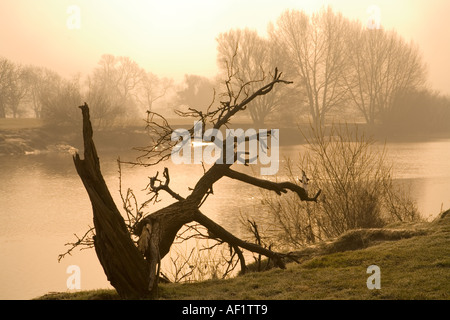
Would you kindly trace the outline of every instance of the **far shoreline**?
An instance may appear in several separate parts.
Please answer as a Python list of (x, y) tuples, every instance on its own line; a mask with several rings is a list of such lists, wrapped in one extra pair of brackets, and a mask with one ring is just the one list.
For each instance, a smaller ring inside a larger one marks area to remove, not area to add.
[[(31, 118), (17, 119), (7, 118), (0, 120), (0, 156), (33, 154), (34, 153), (57, 151), (62, 148), (64, 152), (69, 147), (77, 149), (82, 148), (82, 135), (79, 124), (75, 123), (70, 126), (63, 126), (47, 125), (43, 120)], [(99, 149), (118, 150), (130, 149), (148, 145), (149, 137), (145, 129), (145, 122), (136, 120), (127, 124), (101, 128), (94, 128), (94, 138), (97, 142)], [(450, 139), (450, 131), (433, 133), (416, 131), (412, 132), (405, 132), (386, 129), (380, 125), (375, 127), (362, 123), (347, 123), (349, 130), (356, 130), (376, 142), (384, 143), (389, 142), (423, 142)], [(304, 136), (311, 128), (310, 124), (306, 123), (288, 126), (280, 126), (275, 123), (268, 122), (264, 127), (268, 129), (279, 129), (280, 137), (279, 146), (290, 146), (306, 144)], [(190, 128), (193, 124), (185, 119), (172, 119), (174, 129), (183, 128)], [(241, 120), (229, 127), (234, 129), (241, 128), (245, 130), (250, 128), (259, 129), (252, 124)]]

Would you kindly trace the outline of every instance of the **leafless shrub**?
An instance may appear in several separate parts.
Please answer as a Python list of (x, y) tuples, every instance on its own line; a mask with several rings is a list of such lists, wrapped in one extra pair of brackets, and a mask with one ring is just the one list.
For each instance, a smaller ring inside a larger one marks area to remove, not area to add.
[(420, 217), (415, 205), (404, 188), (394, 186), (392, 178), (392, 168), (386, 161), (384, 148), (374, 145), (375, 141), (358, 132), (357, 128), (351, 128), (346, 125), (332, 125), (326, 133), (324, 129), (316, 129), (312, 127), (308, 135), (304, 134), (307, 144), (307, 151), (301, 155), (296, 164), (288, 158), (286, 162), (287, 177), (290, 181), (300, 185), (299, 177), (302, 171), (307, 172), (310, 179), (308, 186), (309, 190), (323, 189), (322, 195), (317, 203), (303, 203), (289, 195), (277, 198), (268, 193), (263, 193), (262, 202), (275, 229), (265, 235), (270, 238), (279, 246), (290, 247), (299, 247), (338, 236), (349, 230), (365, 228), (380, 228), (392, 221), (413, 221)]

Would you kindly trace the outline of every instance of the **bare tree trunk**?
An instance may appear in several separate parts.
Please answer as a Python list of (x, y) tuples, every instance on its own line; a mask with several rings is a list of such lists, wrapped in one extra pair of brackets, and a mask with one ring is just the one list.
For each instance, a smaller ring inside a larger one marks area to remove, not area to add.
[(143, 257), (139, 252), (131, 239), (125, 223), (113, 200), (101, 173), (99, 161), (94, 143), (92, 139), (93, 133), (90, 121), (88, 105), (81, 106), (83, 117), (84, 159), (83, 161), (77, 153), (74, 157), (74, 162), (78, 173), (88, 193), (92, 205), (95, 230), (96, 234), (94, 240), (95, 249), (99, 260), (110, 283), (117, 291), (122, 298), (140, 298), (146, 296), (148, 292), (147, 286), (149, 274), (149, 269)]

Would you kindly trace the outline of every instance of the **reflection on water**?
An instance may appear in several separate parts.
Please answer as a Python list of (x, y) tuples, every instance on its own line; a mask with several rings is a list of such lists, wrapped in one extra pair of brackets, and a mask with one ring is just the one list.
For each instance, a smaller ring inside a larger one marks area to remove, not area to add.
[[(73, 263), (81, 267), (81, 285), (83, 290), (110, 287), (93, 250), (75, 251), (73, 256), (68, 256), (58, 263), (57, 256), (66, 250), (65, 243), (75, 240), (74, 233), (82, 235), (92, 223), (91, 205), (80, 179), (77, 175), (70, 154), (44, 154), (30, 156), (0, 157), (0, 254), (2, 261), (0, 272), (0, 299), (29, 299), (50, 291), (66, 291), (67, 267)], [(450, 197), (446, 194), (450, 188), (450, 139), (431, 142), (417, 143), (391, 143), (387, 145), (388, 157), (393, 163), (395, 176), (399, 181), (408, 185), (424, 217), (436, 216), (442, 208), (450, 207)], [(251, 213), (259, 202), (259, 190), (255, 187), (246, 185), (225, 177), (214, 186), (214, 195), (210, 196), (201, 209), (204, 213), (234, 233), (240, 234), (240, 226), (237, 217), (240, 211)], [(132, 188), (140, 201), (144, 201), (146, 196), (143, 190), (148, 182), (148, 176), (154, 175), (157, 170), (162, 171), (164, 165), (169, 166), (172, 188), (182, 195), (187, 195), (203, 172), (201, 165), (174, 165), (169, 162), (150, 168), (122, 166), (122, 186)], [(117, 154), (100, 154), (103, 175), (117, 204), (121, 208), (118, 179)], [(280, 154), (295, 159), (299, 151), (298, 146), (281, 147)], [(148, 209), (152, 211), (166, 205), (172, 200), (166, 196), (163, 201)], [(122, 160), (131, 160), (137, 155), (131, 154), (121, 156)], [(239, 170), (251, 172), (251, 168), (239, 166)], [(280, 163), (280, 177), (284, 174)]]
[(450, 209), (450, 196), (448, 192), (450, 189), (450, 140), (442, 140), (418, 143), (390, 143), (386, 146), (387, 158), (393, 165), (394, 176), (407, 186), (409, 186), (413, 197), (417, 202), (418, 207), (423, 217), (427, 218), (436, 216), (442, 210)]

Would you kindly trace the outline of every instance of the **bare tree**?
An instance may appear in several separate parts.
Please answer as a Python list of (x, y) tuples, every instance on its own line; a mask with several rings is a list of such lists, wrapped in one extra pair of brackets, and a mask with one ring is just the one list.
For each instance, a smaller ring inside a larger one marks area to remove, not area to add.
[(389, 37), (389, 43), (388, 52), (390, 53), (387, 60), (387, 64), (384, 79), (381, 83), (381, 93), (379, 96), (379, 102), (381, 117), (382, 121), (390, 116), (395, 106), (394, 101), (397, 94), (406, 94), (422, 87), (426, 79), (426, 67), (417, 46), (412, 43), (407, 43), (395, 33), (393, 31)]
[[(237, 83), (235, 85), (239, 87), (243, 84), (248, 82), (250, 84), (247, 89), (255, 90), (260, 83), (258, 80), (267, 78), (265, 72), (270, 66), (277, 65), (283, 67), (283, 57), (280, 52), (279, 47), (272, 45), (272, 42), (259, 36), (256, 31), (248, 29), (235, 29), (221, 34), (217, 37), (218, 47), (218, 64), (226, 78), (230, 68)], [(266, 118), (272, 111), (279, 109), (282, 102), (283, 89), (281, 88), (276, 92), (272, 92), (250, 103), (248, 109), (253, 122), (257, 126), (263, 126)]]
[(11, 73), (9, 78), (8, 93), (8, 104), (12, 114), (13, 118), (17, 118), (17, 117), (21, 111), (20, 108), (21, 103), (25, 97), (27, 97), (29, 90), (29, 86), (31, 74), (29, 69), (20, 65), (15, 65)]
[(10, 80), (14, 71), (14, 64), (6, 58), (0, 58), (0, 118), (5, 118), (7, 113), (7, 109), (8, 101), (10, 86), (11, 81)]
[(36, 118), (42, 118), (43, 105), (49, 98), (57, 95), (58, 88), (60, 87), (62, 79), (60, 75), (53, 71), (49, 69), (38, 67), (31, 66), (28, 67), (29, 77), (28, 76), (29, 87), (28, 98), (31, 104), (32, 109)]
[[(157, 174), (151, 178), (148, 187), (150, 197), (149, 201), (156, 201), (161, 192), (166, 192), (174, 198), (175, 202), (140, 219), (135, 219), (130, 229), (139, 238), (136, 246), (125, 222), (113, 201), (100, 170), (100, 164), (92, 138), (93, 133), (89, 118), (89, 109), (87, 104), (81, 106), (83, 117), (84, 155), (83, 161), (77, 153), (73, 159), (77, 170), (89, 195), (93, 208), (95, 235), (93, 239), (97, 255), (109, 280), (122, 298), (135, 298), (156, 294), (160, 261), (168, 253), (176, 235), (183, 225), (194, 221), (206, 227), (212, 238), (228, 243), (233, 250), (237, 252), (242, 265), (246, 265), (241, 250), (245, 249), (269, 257), (280, 269), (285, 267), (284, 257), (289, 259), (289, 255), (275, 252), (255, 244), (244, 241), (236, 237), (202, 213), (199, 208), (213, 192), (214, 183), (225, 177), (237, 180), (250, 185), (273, 191), (280, 195), (290, 190), (296, 193), (301, 201), (316, 201), (320, 191), (311, 198), (302, 187), (290, 182), (275, 182), (254, 177), (231, 169), (233, 161), (222, 161), (230, 158), (235, 160), (239, 157), (236, 142), (232, 151), (225, 148), (225, 141), (214, 140), (217, 145), (222, 147), (218, 159), (200, 178), (187, 195), (183, 196), (173, 190), (169, 185), (171, 181), (168, 169), (164, 170), (162, 179)], [(276, 69), (270, 80), (255, 91), (245, 91), (251, 82), (244, 83), (237, 92), (230, 86), (232, 74), (227, 82), (227, 99), (222, 101), (219, 107), (202, 112), (193, 109), (180, 115), (196, 118), (203, 123), (208, 124), (213, 128), (220, 129), (227, 125), (237, 113), (243, 111), (250, 102), (271, 92), (275, 85), (291, 83), (281, 78), (282, 74)], [(171, 137), (174, 130), (164, 118), (150, 111), (148, 121), (148, 126), (154, 137), (154, 142), (149, 146), (141, 149), (143, 154), (135, 164), (147, 166), (169, 159), (174, 142)], [(194, 127), (189, 132), (193, 137)], [(262, 138), (257, 134), (256, 139)]]
[[(0, 117), (4, 117), (8, 114), (15, 118), (27, 110), (23, 108), (25, 103), (29, 103), (37, 118), (41, 118), (42, 104), (46, 97), (56, 92), (56, 87), (59, 85), (60, 77), (56, 74), (46, 69), (15, 64), (6, 59), (0, 59)], [(53, 87), (49, 86), (50, 78), (58, 80), (52, 82)], [(48, 76), (51, 74), (53, 77)]]
[(347, 20), (339, 13), (335, 13), (328, 7), (309, 17), (305, 12), (293, 10), (284, 12), (279, 18), (276, 25), (270, 32), (271, 38), (277, 46), (284, 49), (284, 53), (288, 58), (296, 72), (296, 77), (306, 92), (306, 103), (315, 126), (321, 126), (327, 114), (331, 109), (343, 106), (347, 98), (347, 90), (341, 76), (346, 67), (346, 56), (344, 50), (344, 36), (347, 29)]
[(89, 87), (97, 92), (108, 95), (111, 100), (116, 101), (114, 105), (118, 106), (123, 109), (122, 116), (133, 113), (136, 107), (137, 101), (136, 97), (140, 83), (141, 83), (143, 71), (136, 62), (127, 57), (116, 57), (112, 55), (106, 54), (101, 56), (98, 67), (94, 69), (88, 81), (89, 83)]
[(117, 76), (117, 88), (120, 94), (121, 100), (124, 104), (129, 103), (131, 99), (135, 98), (137, 88), (141, 81), (143, 71), (136, 62), (127, 57), (118, 57)]
[(42, 98), (42, 118), (50, 124), (58, 126), (65, 125), (72, 125), (76, 124), (79, 118), (76, 113), (76, 109), (72, 107), (76, 101), (80, 101), (82, 96), (81, 94), (80, 81), (79, 77), (72, 78), (74, 79), (57, 81), (55, 92), (47, 92)]
[(168, 90), (172, 85), (172, 80), (167, 78), (160, 78), (156, 75), (150, 72), (142, 72), (141, 79), (139, 85), (139, 93), (137, 97), (139, 101), (145, 108), (145, 110), (151, 112), (153, 109), (153, 103), (165, 96)]
[(118, 100), (115, 99), (110, 90), (105, 86), (89, 77), (88, 77), (86, 81), (87, 85), (87, 91), (85, 94), (86, 99), (91, 102), (93, 107), (91, 111), (92, 113), (92, 117), (95, 121), (97, 128), (103, 128), (108, 127), (113, 124), (116, 119), (117, 118), (123, 115), (123, 109)]
[(394, 100), (398, 94), (419, 89), (425, 80), (425, 67), (417, 47), (412, 44), (407, 43), (393, 31), (386, 31), (382, 29), (367, 29), (358, 22), (353, 24), (349, 30), (348, 37), (346, 41), (349, 66), (346, 70), (344, 78), (351, 100), (364, 117), (367, 123), (373, 125), (377, 121), (382, 121), (391, 114), (395, 105)]

